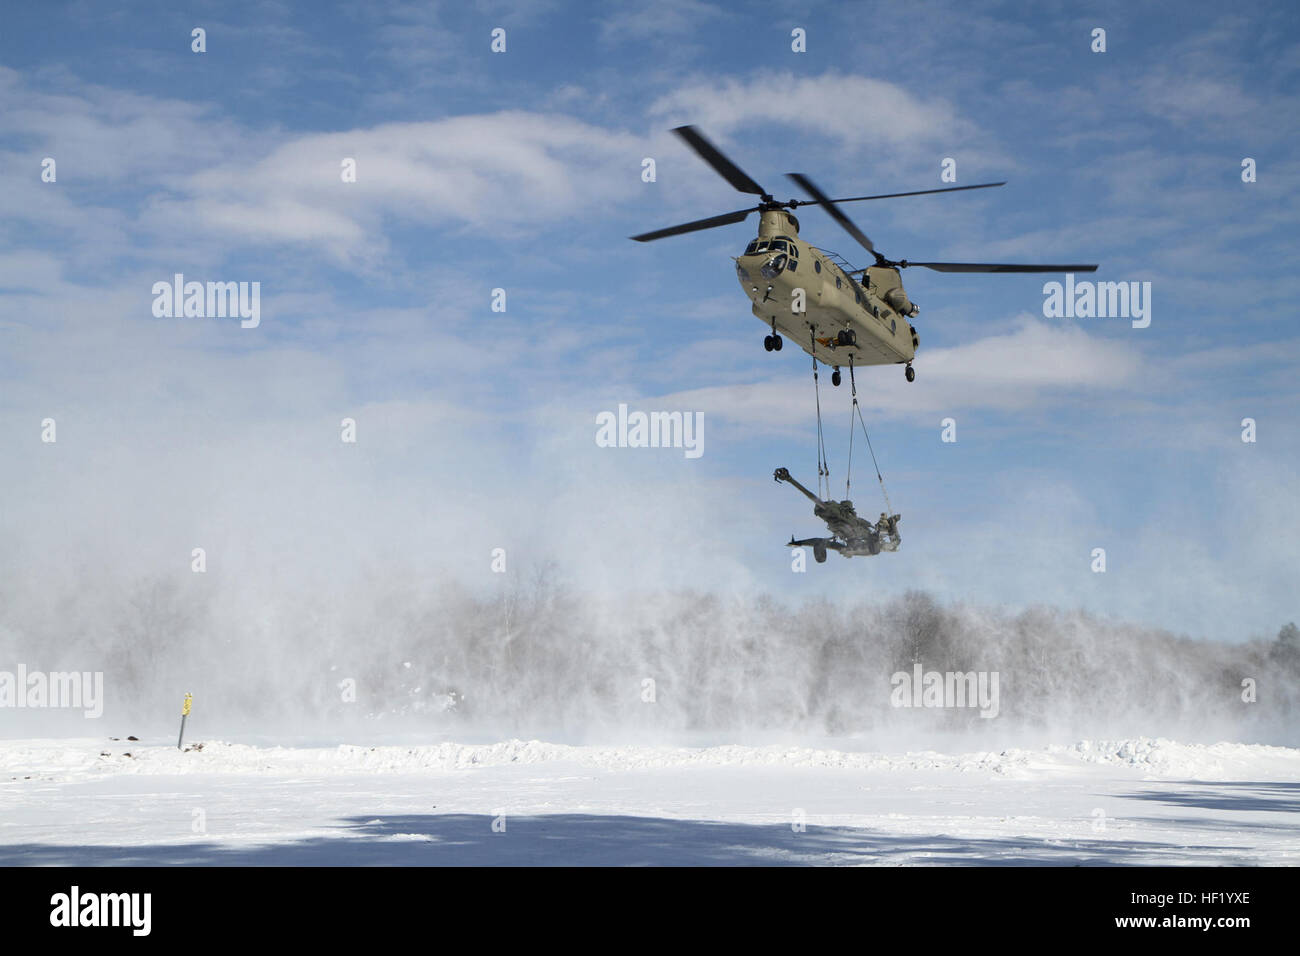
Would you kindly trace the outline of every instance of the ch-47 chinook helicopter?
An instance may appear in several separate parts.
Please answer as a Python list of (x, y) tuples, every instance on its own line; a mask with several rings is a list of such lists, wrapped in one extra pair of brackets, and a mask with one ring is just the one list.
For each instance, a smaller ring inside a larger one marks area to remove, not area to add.
[[(758, 235), (735, 260), (738, 279), (752, 302), (752, 313), (771, 329), (763, 344), (768, 351), (782, 349), (784, 332), (814, 358), (833, 367), (832, 383), (840, 385), (840, 366), (904, 364), (907, 381), (915, 379), (912, 363), (920, 339), (909, 320), (920, 312), (904, 290), (899, 270), (912, 266), (950, 273), (1039, 273), (1096, 271), (1097, 265), (920, 262), (888, 259), (877, 250), (871, 240), (836, 205), (842, 203), (1004, 186), (1001, 182), (830, 200), (805, 174), (788, 173), (813, 199), (778, 201), (691, 125), (673, 130), (682, 140), (737, 190), (761, 197), (755, 206), (631, 237), (644, 242), (745, 221), (752, 212), (760, 212)], [(799, 237), (799, 221), (788, 210), (807, 205), (821, 205), (876, 261), (866, 269), (855, 269), (837, 254), (813, 246)]]

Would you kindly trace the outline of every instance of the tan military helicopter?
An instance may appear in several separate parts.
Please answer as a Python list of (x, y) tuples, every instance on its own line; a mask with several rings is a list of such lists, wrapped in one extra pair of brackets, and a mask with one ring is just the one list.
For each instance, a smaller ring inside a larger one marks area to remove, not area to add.
[[(735, 260), (738, 279), (752, 302), (752, 313), (771, 329), (763, 344), (768, 351), (780, 351), (785, 333), (816, 359), (833, 367), (832, 383), (840, 385), (840, 366), (904, 364), (907, 381), (914, 381), (912, 362), (920, 340), (909, 320), (920, 312), (904, 290), (899, 270), (913, 265), (941, 272), (976, 273), (1095, 272), (1097, 264), (1045, 265), (893, 261), (879, 253), (870, 239), (836, 205), (842, 203), (1004, 186), (1001, 182), (830, 200), (805, 174), (786, 174), (814, 198), (777, 201), (691, 125), (672, 130), (737, 190), (761, 197), (759, 205), (634, 236), (640, 243), (743, 221), (753, 212), (760, 212), (758, 235)], [(807, 205), (821, 205), (855, 240), (874, 256), (875, 265), (856, 270), (838, 254), (812, 246), (799, 237), (799, 221), (788, 210)]]

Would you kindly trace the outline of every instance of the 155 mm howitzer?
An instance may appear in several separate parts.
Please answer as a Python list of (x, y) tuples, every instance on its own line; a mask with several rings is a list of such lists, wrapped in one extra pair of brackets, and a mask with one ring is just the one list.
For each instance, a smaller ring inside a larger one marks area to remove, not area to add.
[(883, 551), (897, 551), (901, 541), (897, 526), (902, 515), (887, 516), (883, 513), (875, 524), (857, 515), (851, 500), (826, 501), (819, 498), (791, 476), (786, 468), (782, 467), (774, 471), (774, 481), (789, 483), (814, 503), (814, 515), (825, 522), (832, 536), (828, 538), (791, 539), (788, 546), (794, 547), (811, 546), (818, 564), (826, 560), (828, 550), (835, 550), (845, 557), (875, 555)]

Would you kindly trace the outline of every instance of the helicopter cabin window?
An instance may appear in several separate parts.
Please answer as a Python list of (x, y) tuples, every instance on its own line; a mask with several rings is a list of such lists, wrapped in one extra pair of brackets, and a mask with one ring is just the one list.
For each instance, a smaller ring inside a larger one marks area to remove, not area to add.
[(837, 289), (841, 288), (842, 284), (840, 277), (836, 275), (835, 282)]
[(770, 242), (769, 251), (776, 251), (785, 252), (788, 250), (785, 242), (779, 239), (775, 239)]
[(754, 240), (746, 249), (746, 255), (754, 254), (767, 251), (770, 243), (766, 240)]
[(819, 260), (814, 260), (814, 267), (816, 272), (819, 273), (821, 272), (821, 264)]

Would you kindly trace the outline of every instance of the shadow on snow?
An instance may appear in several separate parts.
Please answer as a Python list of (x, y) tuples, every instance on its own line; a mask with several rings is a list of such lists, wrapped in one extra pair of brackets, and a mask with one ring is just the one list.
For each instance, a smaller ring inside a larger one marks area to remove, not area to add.
[(1186, 862), (1190, 850), (1216, 853), (1216, 863), (1249, 862), (1221, 854), (1245, 848), (1107, 839), (963, 838), (959, 836), (884, 833), (873, 829), (808, 825), (806, 832), (794, 832), (789, 823), (758, 824), (586, 814), (507, 816), (505, 833), (493, 832), (491, 815), (421, 814), (383, 817), (347, 817), (328, 833), (256, 846), (223, 844), (208, 837), (185, 843), (133, 846), (21, 844), (0, 845), (0, 865), (390, 866), (561, 865), (798, 865), (802, 864), (925, 865), (1118, 865)]

